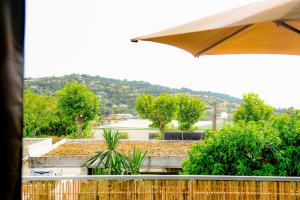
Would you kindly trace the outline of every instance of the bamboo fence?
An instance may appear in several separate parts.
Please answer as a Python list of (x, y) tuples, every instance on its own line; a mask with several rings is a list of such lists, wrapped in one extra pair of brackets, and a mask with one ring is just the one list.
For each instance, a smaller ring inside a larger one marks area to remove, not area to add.
[(90, 177), (87, 176), (75, 178), (63, 177), (50, 178), (46, 177), (32, 178), (23, 178), (22, 187), (22, 200), (107, 200), (191, 200), (226, 200), (250, 200), (254, 199), (267, 200), (291, 200), (300, 199), (300, 181), (298, 177), (290, 178), (260, 178), (238, 177), (216, 176), (193, 176), (189, 178), (188, 176), (152, 176), (135, 176), (131, 178), (127, 176), (111, 177), (113, 176), (101, 177), (94, 176)]

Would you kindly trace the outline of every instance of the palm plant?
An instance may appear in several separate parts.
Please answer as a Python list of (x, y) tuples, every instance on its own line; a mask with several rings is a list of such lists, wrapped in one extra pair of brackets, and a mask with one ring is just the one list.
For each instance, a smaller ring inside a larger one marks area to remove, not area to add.
[(84, 166), (94, 168), (102, 168), (106, 175), (107, 174), (122, 174), (124, 170), (126, 164), (126, 160), (124, 155), (116, 150), (119, 143), (119, 136), (118, 131), (113, 131), (110, 129), (104, 129), (103, 132), (103, 136), (105, 140), (107, 147), (107, 149), (103, 151), (100, 151), (84, 162)]
[(139, 171), (141, 164), (144, 159), (147, 152), (142, 153), (141, 149), (137, 148), (134, 148), (132, 154), (130, 154), (127, 156), (126, 157), (127, 162), (126, 165), (126, 171), (128, 174), (135, 175), (139, 173)]
[(105, 140), (107, 148), (105, 151), (99, 151), (94, 155), (84, 162), (84, 166), (91, 168), (94, 168), (94, 172), (100, 175), (108, 174), (112, 175), (125, 174), (130, 174), (134, 175), (139, 173), (139, 169), (144, 158), (145, 158), (146, 152), (143, 155), (141, 149), (134, 148), (132, 153), (127, 156), (122, 154), (121, 152), (117, 151), (117, 147), (119, 143), (120, 136), (118, 131), (113, 131), (110, 129), (103, 129), (103, 136)]

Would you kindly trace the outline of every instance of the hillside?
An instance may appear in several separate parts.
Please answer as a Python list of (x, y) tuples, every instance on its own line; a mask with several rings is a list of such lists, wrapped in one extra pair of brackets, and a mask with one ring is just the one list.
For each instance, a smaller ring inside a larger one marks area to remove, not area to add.
[[(113, 113), (127, 113), (136, 114), (135, 107), (135, 98), (142, 93), (149, 93), (155, 95), (162, 93), (176, 94), (181, 93), (187, 93), (194, 96), (197, 96), (204, 100), (209, 108), (212, 102), (217, 101), (219, 102), (219, 106), (218, 112), (227, 111), (225, 112), (232, 113), (241, 102), (241, 99), (225, 94), (208, 91), (196, 91), (186, 88), (177, 89), (148, 83), (143, 81), (133, 81), (113, 79), (96, 76), (72, 74), (59, 77), (26, 78), (25, 79), (25, 89), (31, 89), (33, 92), (46, 95), (55, 95), (55, 91), (61, 89), (66, 82), (75, 81), (85, 83), (101, 100), (101, 113), (105, 115)], [(207, 110), (208, 118), (211, 114), (211, 110)]]

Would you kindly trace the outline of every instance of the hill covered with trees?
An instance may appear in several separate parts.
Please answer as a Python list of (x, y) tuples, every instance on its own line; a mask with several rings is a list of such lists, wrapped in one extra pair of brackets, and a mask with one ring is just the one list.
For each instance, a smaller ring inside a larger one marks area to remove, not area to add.
[[(224, 112), (232, 113), (242, 101), (241, 99), (225, 94), (208, 91), (196, 91), (186, 88), (172, 88), (141, 81), (134, 81), (122, 80), (86, 75), (72, 74), (58, 77), (25, 78), (25, 89), (30, 89), (32, 92), (40, 94), (54, 96), (57, 90), (62, 89), (65, 84), (69, 82), (76, 81), (80, 83), (85, 83), (91, 91), (92, 90), (101, 100), (101, 114), (106, 115), (114, 113), (124, 113), (137, 114), (135, 108), (135, 103), (136, 97), (143, 93), (158, 95), (162, 93), (174, 94), (184, 93), (201, 98), (207, 105), (207, 107), (211, 107), (212, 103), (218, 101), (218, 112)], [(211, 116), (212, 109), (207, 109), (207, 117)]]

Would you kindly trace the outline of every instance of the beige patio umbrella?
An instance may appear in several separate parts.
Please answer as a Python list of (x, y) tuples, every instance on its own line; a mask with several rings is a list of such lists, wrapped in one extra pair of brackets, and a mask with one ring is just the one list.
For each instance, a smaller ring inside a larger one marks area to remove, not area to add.
[(262, 0), (251, 4), (237, 8), (215, 15), (194, 21), (155, 33), (132, 39), (132, 43), (141, 40), (162, 43), (174, 46), (185, 50), (196, 56), (204, 55), (227, 54), (283, 54), (300, 55), (300, 0)]

